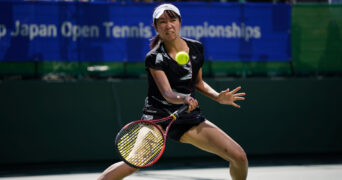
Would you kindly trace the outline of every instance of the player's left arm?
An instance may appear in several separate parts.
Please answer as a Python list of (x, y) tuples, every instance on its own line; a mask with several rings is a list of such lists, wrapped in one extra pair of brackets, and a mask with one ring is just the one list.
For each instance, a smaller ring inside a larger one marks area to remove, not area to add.
[(224, 90), (219, 93), (215, 90), (208, 84), (202, 79), (202, 68), (200, 68), (199, 72), (196, 78), (195, 85), (196, 89), (200, 91), (203, 94), (217, 102), (221, 104), (231, 105), (235, 107), (240, 108), (240, 106), (239, 105), (235, 103), (235, 101), (240, 100), (244, 100), (245, 93), (237, 93), (241, 88), (240, 86), (231, 91), (229, 91), (229, 88), (225, 90)]

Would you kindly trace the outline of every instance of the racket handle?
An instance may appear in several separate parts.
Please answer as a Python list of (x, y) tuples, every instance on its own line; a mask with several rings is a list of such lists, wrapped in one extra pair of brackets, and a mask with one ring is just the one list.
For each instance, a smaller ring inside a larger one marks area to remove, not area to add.
[(177, 110), (172, 114), (170, 115), (175, 119), (177, 119), (179, 116), (181, 114), (187, 110), (189, 106), (186, 104), (184, 105), (183, 105)]

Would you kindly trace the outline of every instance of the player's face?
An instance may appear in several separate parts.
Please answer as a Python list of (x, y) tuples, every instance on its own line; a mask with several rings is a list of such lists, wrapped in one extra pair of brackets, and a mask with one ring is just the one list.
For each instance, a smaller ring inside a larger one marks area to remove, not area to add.
[(164, 12), (157, 21), (155, 29), (159, 34), (161, 38), (165, 41), (171, 41), (179, 37), (180, 23), (179, 19), (176, 17), (172, 18), (167, 15), (168, 14)]

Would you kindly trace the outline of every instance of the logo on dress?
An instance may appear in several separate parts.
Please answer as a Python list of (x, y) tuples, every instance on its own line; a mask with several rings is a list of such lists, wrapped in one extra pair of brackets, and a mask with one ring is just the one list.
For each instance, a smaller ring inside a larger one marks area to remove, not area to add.
[(163, 61), (163, 57), (161, 53), (158, 53), (156, 57), (156, 64), (157, 64)]
[(190, 65), (188, 64), (182, 67), (184, 68), (184, 69), (188, 71), (188, 73), (184, 76), (181, 78), (179, 79), (182, 80), (187, 80), (192, 78), (192, 70)]

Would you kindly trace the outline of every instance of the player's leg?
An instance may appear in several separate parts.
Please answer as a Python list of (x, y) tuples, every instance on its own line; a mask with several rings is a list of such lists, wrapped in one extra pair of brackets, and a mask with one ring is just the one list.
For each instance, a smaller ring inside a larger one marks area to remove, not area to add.
[(181, 137), (180, 141), (184, 143), (188, 143), (193, 145), (201, 149), (215, 154), (230, 162), (230, 173), (233, 180), (244, 180), (247, 178), (248, 166), (248, 162), (246, 154), (239, 144), (237, 143), (222, 130), (212, 123), (206, 120), (197, 126), (194, 127), (189, 130)]
[(121, 180), (125, 177), (128, 176), (133, 173), (137, 171), (138, 169), (132, 167), (128, 165), (122, 161), (117, 163), (116, 163), (107, 168), (100, 176), (97, 180)]

